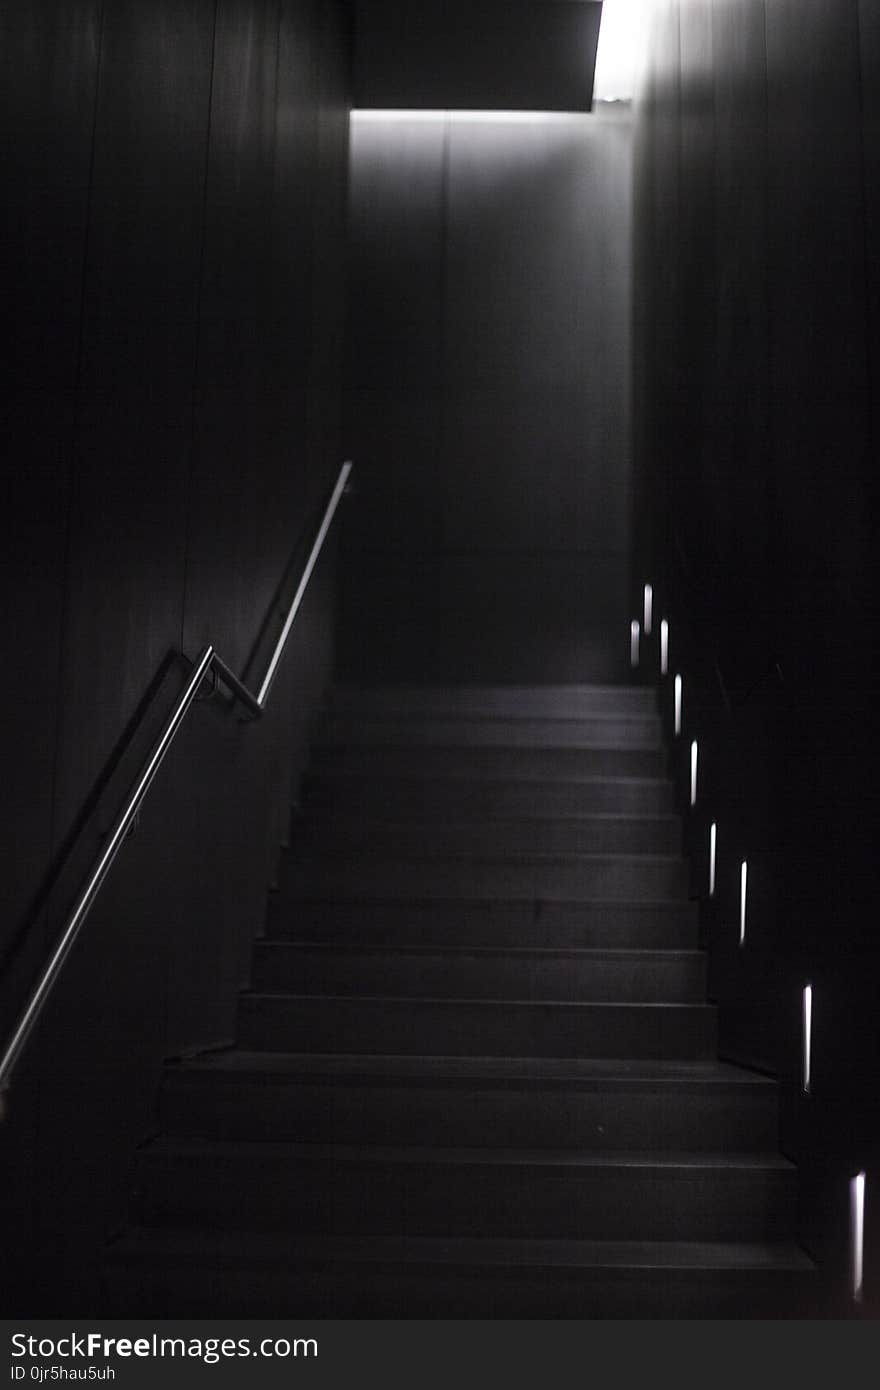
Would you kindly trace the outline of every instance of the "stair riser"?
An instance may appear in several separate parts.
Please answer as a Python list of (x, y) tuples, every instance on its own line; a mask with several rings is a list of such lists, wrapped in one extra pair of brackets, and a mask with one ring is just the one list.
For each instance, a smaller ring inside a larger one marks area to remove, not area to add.
[(431, 1272), (380, 1266), (273, 1268), (268, 1270), (228, 1260), (221, 1266), (193, 1260), (175, 1267), (157, 1267), (155, 1261), (116, 1259), (108, 1265), (105, 1307), (117, 1317), (240, 1317), (244, 1307), (252, 1317), (289, 1318), (292, 1307), (300, 1317), (343, 1318), (568, 1318), (572, 1319), (767, 1318), (810, 1318), (819, 1305), (815, 1278), (800, 1272), (718, 1271), (706, 1268), (675, 1272), (664, 1269), (577, 1271), (550, 1270), (526, 1276), (507, 1269), (486, 1273), (460, 1269)]
[(656, 711), (656, 697), (653, 689), (633, 687), (499, 687), (458, 686), (445, 688), (431, 687), (361, 689), (337, 688), (332, 695), (329, 705), (334, 712), (361, 715), (448, 717), (489, 717), (585, 718), (599, 715), (651, 717)]
[(409, 747), (508, 748), (565, 748), (587, 745), (600, 748), (659, 749), (661, 742), (661, 724), (658, 718), (621, 718), (613, 716), (571, 720), (509, 719), (498, 718), (481, 720), (397, 717), (384, 719), (379, 717), (367, 718), (350, 715), (326, 718), (321, 737), (322, 745), (341, 748), (403, 746)]
[(461, 1146), (575, 1148), (587, 1150), (654, 1150), (665, 1147), (680, 1151), (771, 1152), (777, 1147), (777, 1104), (775, 1091), (758, 1096), (708, 1088), (698, 1091), (629, 1086), (624, 1090), (588, 1090), (545, 1084), (541, 1088), (386, 1085), (338, 1082), (334, 1086), (303, 1082), (229, 1081), (212, 1078), (178, 1078), (167, 1084), (162, 1097), (162, 1128), (175, 1135), (201, 1138), (289, 1140), (324, 1143), (444, 1145), (453, 1137)]
[(524, 946), (629, 949), (693, 948), (697, 943), (697, 905), (672, 902), (587, 904), (514, 902), (491, 900), (460, 903), (326, 900), (289, 903), (274, 895), (270, 902), (269, 923), (273, 935), (313, 940), (350, 942), (359, 939), (372, 944)]
[(675, 857), (589, 857), (551, 858), (539, 863), (491, 861), (478, 858), (410, 860), (349, 855), (339, 859), (313, 858), (302, 864), (287, 855), (279, 868), (279, 892), (286, 897), (402, 896), (528, 899), (643, 899), (685, 898), (688, 886), (686, 861)]
[(714, 1055), (716, 1046), (715, 1011), (707, 1006), (651, 1005), (539, 1004), (379, 999), (371, 1000), (245, 995), (240, 1002), (240, 1044), (245, 1048), (288, 1051), (463, 1056), (502, 1056), (676, 1058), (704, 1058)]
[(550, 960), (510, 955), (469, 956), (458, 953), (444, 956), (423, 953), (365, 952), (339, 947), (331, 951), (311, 951), (298, 947), (264, 943), (256, 946), (253, 976), (254, 990), (267, 993), (429, 996), (437, 998), (491, 998), (639, 1002), (701, 1002), (705, 997), (705, 965), (702, 957), (657, 956), (629, 961), (563, 956)]
[(543, 780), (555, 778), (565, 780), (608, 777), (663, 778), (666, 770), (666, 753), (661, 749), (632, 750), (607, 748), (420, 748), (398, 747), (335, 749), (319, 746), (313, 752), (312, 770), (319, 774), (336, 773), (363, 776), (481, 777)]
[(387, 824), (314, 817), (294, 828), (292, 841), (298, 853), (305, 855), (317, 849), (337, 856), (350, 851), (400, 855), (480, 853), (501, 857), (513, 857), (525, 853), (572, 854), (634, 853), (639, 854), (678, 854), (681, 849), (681, 827), (675, 818), (595, 818), (580, 821), (550, 820), (471, 823), (460, 825), (439, 822)]
[(795, 1214), (792, 1174), (771, 1170), (630, 1169), (621, 1167), (567, 1169), (546, 1165), (412, 1163), (388, 1165), (364, 1159), (340, 1163), (327, 1155), (294, 1161), (269, 1145), (256, 1156), (237, 1157), (218, 1148), (199, 1158), (153, 1159), (145, 1150), (136, 1179), (135, 1213), (142, 1225), (204, 1225), (211, 1229), (288, 1230), (293, 1234), (543, 1237), (624, 1240), (759, 1240), (791, 1237)]
[(553, 817), (588, 815), (650, 815), (673, 811), (672, 784), (664, 779), (596, 778), (580, 782), (558, 780), (554, 782), (454, 778), (445, 775), (426, 780), (415, 777), (364, 777), (337, 775), (311, 775), (306, 782), (305, 801), (308, 811), (336, 810), (343, 814), (361, 814), (372, 820), (405, 819), (412, 815), (420, 819), (460, 817), (477, 820), (494, 816)]

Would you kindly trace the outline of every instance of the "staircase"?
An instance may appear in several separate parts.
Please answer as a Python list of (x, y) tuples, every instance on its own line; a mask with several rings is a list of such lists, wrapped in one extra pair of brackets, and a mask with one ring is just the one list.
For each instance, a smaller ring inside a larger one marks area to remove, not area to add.
[(107, 1251), (107, 1298), (115, 1311), (152, 1315), (600, 1317), (804, 1316), (813, 1298), (814, 1268), (794, 1242), (796, 1173), (777, 1151), (777, 1091), (772, 1080), (717, 1061), (715, 1012), (705, 998), (705, 973), (652, 693), (639, 687), (461, 687), (336, 691), (270, 904), (268, 933), (255, 944), (251, 989), (241, 997), (237, 1046), (168, 1067), (161, 1099), (162, 1131), (137, 1156), (131, 1224)]

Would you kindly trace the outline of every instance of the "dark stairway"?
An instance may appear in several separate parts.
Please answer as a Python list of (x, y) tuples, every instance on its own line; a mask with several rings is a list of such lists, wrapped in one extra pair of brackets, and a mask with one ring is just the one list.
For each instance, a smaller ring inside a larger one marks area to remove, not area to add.
[(804, 1315), (812, 1296), (813, 1267), (794, 1242), (796, 1173), (777, 1151), (777, 1091), (773, 1081), (716, 1061), (716, 1014), (705, 998), (704, 968), (651, 691), (623, 687), (462, 688), (336, 692), (271, 903), (268, 935), (255, 945), (252, 989), (241, 997), (238, 1046), (169, 1067), (162, 1095), (162, 1133), (137, 1155), (133, 1224), (108, 1252), (108, 1296), (120, 1311), (155, 1315), (648, 1317)]

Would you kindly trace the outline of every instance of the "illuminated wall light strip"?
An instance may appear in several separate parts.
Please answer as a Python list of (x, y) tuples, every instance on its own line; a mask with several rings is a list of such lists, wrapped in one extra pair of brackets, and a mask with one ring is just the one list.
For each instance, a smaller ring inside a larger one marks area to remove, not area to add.
[(850, 1181), (851, 1213), (851, 1286), (853, 1301), (857, 1303), (862, 1302), (864, 1271), (864, 1227), (866, 1174), (862, 1170)]
[(717, 822), (712, 822), (710, 826), (709, 835), (709, 865), (708, 888), (710, 898), (714, 898), (716, 889), (716, 859), (717, 837)]
[(662, 619), (660, 626), (660, 674), (665, 677), (668, 673), (669, 626), (666, 619)]
[(740, 885), (740, 919), (739, 942), (740, 946), (744, 946), (746, 931), (747, 889), (747, 861), (741, 862)]
[(631, 622), (630, 661), (631, 667), (635, 670), (639, 665), (640, 625), (636, 619)]
[(809, 1095), (811, 1091), (811, 1054), (812, 1032), (812, 987), (808, 983), (803, 989), (803, 1064), (802, 1087), (804, 1095)]
[(644, 599), (643, 603), (644, 613), (644, 632), (647, 637), (652, 634), (653, 609), (653, 589), (650, 583), (644, 585)]
[(682, 678), (680, 674), (676, 674), (674, 681), (674, 732), (675, 736), (680, 736), (682, 727)]
[(697, 740), (691, 742), (690, 755), (690, 805), (692, 808), (696, 805), (697, 795), (698, 746)]
[(465, 123), (479, 123), (530, 124), (579, 121), (588, 122), (590, 118), (588, 113), (575, 110), (570, 111), (436, 108), (353, 108), (350, 112), (351, 120), (358, 122), (435, 122), (449, 120)]

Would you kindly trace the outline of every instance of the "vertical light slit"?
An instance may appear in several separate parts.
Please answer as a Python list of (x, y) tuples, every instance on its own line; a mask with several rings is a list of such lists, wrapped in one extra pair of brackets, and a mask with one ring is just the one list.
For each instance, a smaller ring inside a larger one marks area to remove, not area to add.
[(864, 1269), (864, 1225), (866, 1174), (862, 1170), (850, 1182), (851, 1200), (851, 1284), (853, 1300), (858, 1303), (862, 1302)]
[(802, 1084), (804, 1094), (809, 1095), (811, 1090), (811, 1046), (812, 1024), (812, 987), (808, 983), (803, 989), (803, 1069)]

